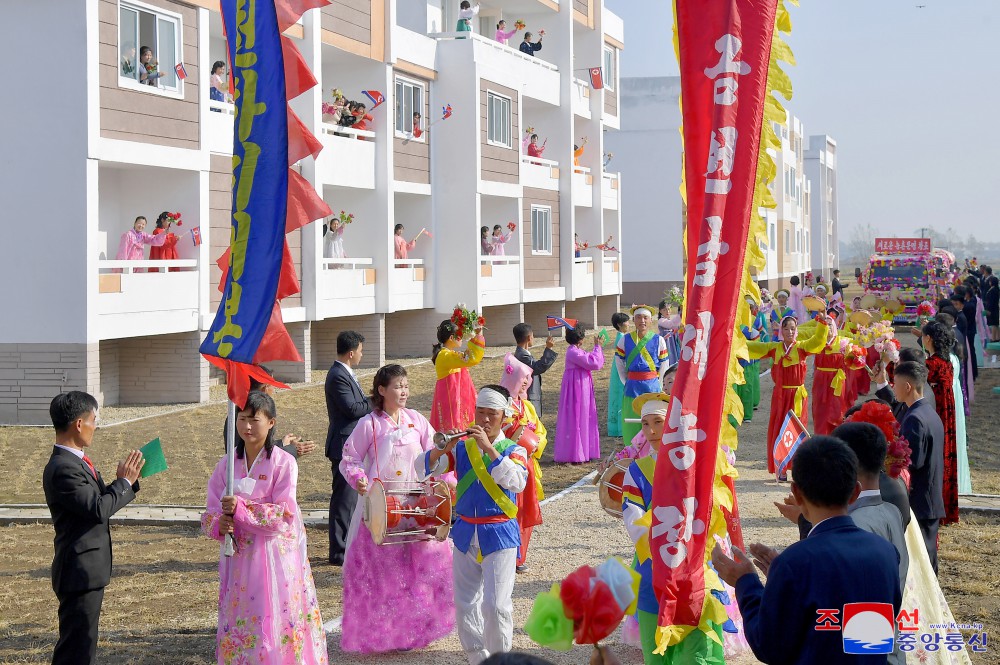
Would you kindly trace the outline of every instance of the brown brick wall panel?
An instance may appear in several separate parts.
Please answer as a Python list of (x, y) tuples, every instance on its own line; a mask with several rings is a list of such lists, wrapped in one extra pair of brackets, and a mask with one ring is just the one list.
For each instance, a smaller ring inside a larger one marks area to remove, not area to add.
[[(560, 245), (559, 228), (559, 203), (558, 192), (532, 188), (525, 188), (523, 194), (522, 224), (524, 275), (524, 288), (537, 288), (556, 287), (561, 285), (559, 258)], [(540, 205), (552, 207), (552, 255), (532, 255), (531, 222), (531, 205)]]
[[(480, 91), (481, 141), (482, 158), (481, 163), (481, 178), (485, 180), (515, 184), (519, 183), (519, 167), (520, 157), (518, 112), (519, 112), (517, 91), (482, 79)], [(512, 147), (508, 149), (488, 144), (487, 117), (487, 91), (489, 91), (511, 98), (511, 133)]]
[(323, 29), (359, 42), (370, 45), (372, 40), (371, 29), (372, 0), (332, 0), (331, 4), (321, 8), (321, 25)]

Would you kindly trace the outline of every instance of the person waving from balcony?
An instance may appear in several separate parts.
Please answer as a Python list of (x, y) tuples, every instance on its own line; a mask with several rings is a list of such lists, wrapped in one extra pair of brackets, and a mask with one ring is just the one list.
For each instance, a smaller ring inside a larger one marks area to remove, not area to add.
[(456, 32), (472, 32), (472, 19), (479, 13), (480, 7), (478, 3), (473, 7), (468, 0), (463, 0), (460, 4), (460, 8), (456, 28)]
[(510, 228), (508, 233), (504, 233), (503, 228), (499, 225), (494, 225), (490, 242), (491, 246), (491, 255), (496, 256), (505, 256), (505, 245), (511, 238), (514, 230)]
[[(133, 228), (122, 234), (118, 251), (116, 255), (116, 260), (144, 260), (144, 246), (159, 247), (163, 246), (167, 239), (166, 234), (154, 235), (143, 232), (147, 222), (145, 216), (137, 216), (134, 222)], [(121, 268), (114, 271), (121, 272)]]
[(508, 46), (508, 40), (517, 32), (516, 28), (509, 31), (506, 30), (506, 24), (505, 20), (500, 20), (497, 24), (497, 28), (495, 36), (495, 41)]
[(532, 134), (527, 149), (527, 153), (529, 157), (541, 158), (543, 157), (543, 153), (546, 147), (547, 139), (541, 144), (538, 144), (538, 134)]
[(542, 50), (542, 43), (543, 35), (540, 34), (537, 42), (533, 43), (531, 42), (532, 32), (525, 32), (524, 35), (523, 40), (519, 46), (519, 50), (526, 55), (534, 57), (535, 52)]

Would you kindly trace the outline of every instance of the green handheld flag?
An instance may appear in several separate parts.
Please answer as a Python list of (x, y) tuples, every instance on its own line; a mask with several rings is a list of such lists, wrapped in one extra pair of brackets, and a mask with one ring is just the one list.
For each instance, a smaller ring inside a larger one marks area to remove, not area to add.
[(607, 345), (609, 338), (608, 331), (605, 329), (601, 329), (597, 335), (600, 341), (602, 347)]
[(145, 478), (161, 472), (167, 470), (168, 466), (163, 451), (160, 439), (155, 438), (140, 449), (145, 461), (140, 473), (140, 478)]

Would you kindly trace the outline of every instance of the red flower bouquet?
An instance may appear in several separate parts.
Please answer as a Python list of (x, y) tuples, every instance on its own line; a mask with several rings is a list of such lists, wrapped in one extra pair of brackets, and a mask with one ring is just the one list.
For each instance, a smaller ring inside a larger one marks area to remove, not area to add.
[(864, 347), (856, 344), (849, 344), (844, 352), (845, 360), (848, 369), (859, 370), (866, 367), (866, 351)]
[(512, 232), (512, 233), (516, 230), (517, 226), (515, 222), (509, 222), (507, 225), (508, 230)]
[(875, 401), (871, 401), (863, 404), (860, 410), (851, 415), (846, 421), (851, 422), (865, 422), (877, 426), (883, 433), (889, 443), (888, 450), (884, 466), (888, 475), (894, 478), (898, 478), (904, 470), (908, 468), (911, 458), (911, 452), (908, 442), (899, 434), (899, 425), (892, 413), (891, 408), (886, 404)]
[(484, 317), (474, 310), (467, 309), (463, 303), (459, 303), (455, 308), (451, 317), (451, 322), (457, 326), (458, 330), (456, 336), (461, 339), (467, 336), (471, 337), (475, 335), (477, 329), (482, 329), (485, 325), (485, 321)]
[(182, 216), (180, 212), (176, 212), (172, 213), (167, 213), (167, 217), (169, 221), (179, 227), (184, 225), (183, 224), (181, 217)]
[(339, 221), (341, 225), (345, 226), (351, 224), (354, 220), (354, 213), (346, 213), (342, 210), (339, 215)]

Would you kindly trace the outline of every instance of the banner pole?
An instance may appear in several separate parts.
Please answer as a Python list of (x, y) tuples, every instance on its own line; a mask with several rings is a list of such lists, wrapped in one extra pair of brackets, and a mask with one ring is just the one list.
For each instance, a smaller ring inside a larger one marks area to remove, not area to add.
[[(234, 486), (235, 444), (236, 416), (236, 404), (231, 400), (228, 401), (226, 428), (226, 496), (233, 496)], [(227, 534), (225, 538), (223, 551), (224, 556), (229, 557), (233, 556), (234, 552), (234, 543), (232, 534)]]

